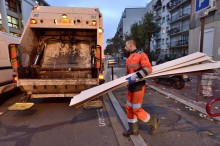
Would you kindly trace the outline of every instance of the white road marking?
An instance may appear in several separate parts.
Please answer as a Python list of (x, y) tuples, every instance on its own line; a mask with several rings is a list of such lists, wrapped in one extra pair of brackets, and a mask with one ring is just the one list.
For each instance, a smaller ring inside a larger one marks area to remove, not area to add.
[(97, 109), (98, 118), (99, 124), (100, 127), (104, 127), (106, 124), (105, 125), (105, 120), (104, 115), (102, 109)]

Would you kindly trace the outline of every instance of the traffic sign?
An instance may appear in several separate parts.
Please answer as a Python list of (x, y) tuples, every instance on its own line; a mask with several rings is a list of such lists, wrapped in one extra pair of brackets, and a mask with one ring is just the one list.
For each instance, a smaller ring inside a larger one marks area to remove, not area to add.
[(210, 0), (196, 0), (195, 3), (195, 11), (196, 13), (209, 7), (210, 5)]

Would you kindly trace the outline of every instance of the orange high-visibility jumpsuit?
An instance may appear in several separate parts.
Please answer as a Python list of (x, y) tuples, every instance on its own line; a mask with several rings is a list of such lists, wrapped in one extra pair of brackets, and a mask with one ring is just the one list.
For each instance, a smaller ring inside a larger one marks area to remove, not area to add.
[[(139, 119), (143, 121), (144, 122), (148, 122), (150, 118), (150, 116), (145, 110), (141, 108), (146, 87), (145, 83), (145, 79), (144, 81), (137, 82), (132, 85), (129, 85), (128, 87), (128, 91), (126, 107), (127, 118), (128, 122), (133, 123), (137, 122), (137, 119)], [(126, 61), (126, 68), (127, 74), (128, 74), (136, 72), (138, 78), (140, 79), (146, 76), (152, 72), (152, 67), (150, 63), (147, 55), (143, 52), (137, 50), (137, 49), (131, 52), (130, 51), (130, 55)]]

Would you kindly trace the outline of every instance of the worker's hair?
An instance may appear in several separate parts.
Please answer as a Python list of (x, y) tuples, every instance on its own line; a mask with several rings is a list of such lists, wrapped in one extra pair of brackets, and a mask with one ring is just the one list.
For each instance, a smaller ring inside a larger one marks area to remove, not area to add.
[(133, 44), (136, 48), (136, 41), (132, 39), (131, 39), (127, 41), (129, 44)]

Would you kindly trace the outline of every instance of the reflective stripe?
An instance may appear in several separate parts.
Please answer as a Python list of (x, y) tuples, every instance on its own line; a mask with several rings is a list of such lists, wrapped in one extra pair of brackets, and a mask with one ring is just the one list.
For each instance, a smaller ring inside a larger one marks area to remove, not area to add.
[(146, 123), (150, 120), (150, 114), (147, 113), (147, 118), (144, 120), (142, 121)]
[(135, 104), (133, 104), (128, 101), (127, 102), (126, 104), (131, 107), (134, 108), (141, 108), (142, 104), (141, 103)]
[(138, 72), (137, 73), (138, 77), (141, 79), (145, 77), (149, 74), (150, 74), (150, 72), (149, 68), (146, 67), (144, 68)]
[(130, 64), (126, 67), (131, 68), (136, 68), (141, 67), (141, 64)]
[(146, 76), (144, 72), (141, 70), (139, 72), (141, 75), (143, 79), (145, 76)]
[(137, 118), (133, 119), (126, 118), (128, 119), (126, 120), (130, 123), (136, 123), (138, 121)]
[(142, 69), (147, 72), (149, 75), (151, 73), (150, 69), (146, 67)]

